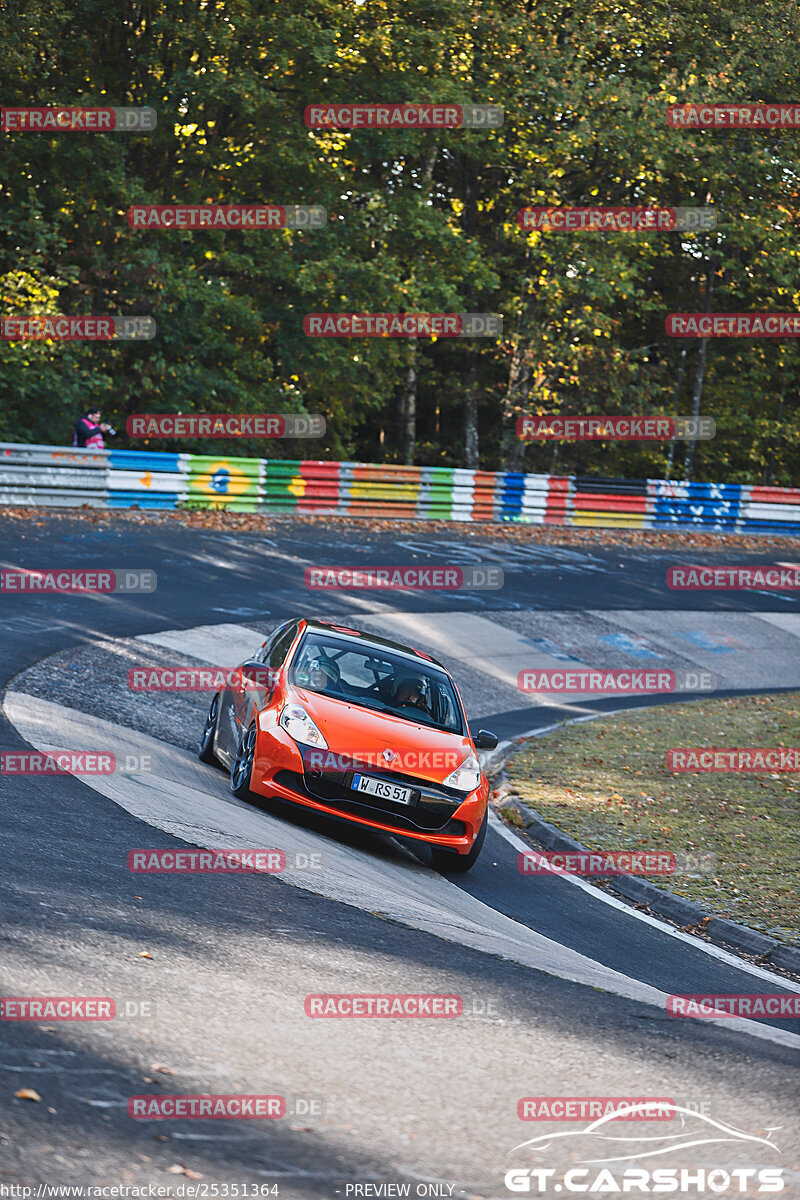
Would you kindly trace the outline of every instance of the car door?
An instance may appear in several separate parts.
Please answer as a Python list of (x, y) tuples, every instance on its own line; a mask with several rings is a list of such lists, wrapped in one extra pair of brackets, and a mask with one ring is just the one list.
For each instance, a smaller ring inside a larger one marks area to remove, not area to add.
[(264, 698), (256, 695), (253, 684), (258, 677), (253, 672), (246, 678), (242, 671), (250, 664), (260, 664), (264, 675), (266, 675), (270, 655), (292, 627), (296, 630), (297, 622), (288, 621), (281, 624), (252, 656), (231, 673), (228, 686), (222, 691), (215, 748), (218, 754), (227, 764), (231, 763), (237, 751), (243, 725), (249, 723), (253, 709), (253, 702)]

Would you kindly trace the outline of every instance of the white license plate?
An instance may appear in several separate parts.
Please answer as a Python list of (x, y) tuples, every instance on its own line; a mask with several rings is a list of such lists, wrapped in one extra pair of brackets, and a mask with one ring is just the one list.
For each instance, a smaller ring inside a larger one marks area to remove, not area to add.
[(381, 798), (401, 803), (410, 803), (413, 793), (412, 789), (367, 776), (355, 774), (351, 785), (354, 790), (377, 796)]

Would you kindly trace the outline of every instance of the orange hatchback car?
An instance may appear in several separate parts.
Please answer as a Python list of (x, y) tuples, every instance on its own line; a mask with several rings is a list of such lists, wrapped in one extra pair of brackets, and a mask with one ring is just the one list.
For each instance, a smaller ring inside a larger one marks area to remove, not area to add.
[(483, 729), (472, 739), (458, 690), (448, 671), (431, 656), (399, 644), (325, 621), (298, 619), (280, 625), (254, 656), (233, 673), (228, 687), (213, 696), (198, 754), (205, 763), (222, 762), (230, 771), (232, 793), (245, 800), (253, 793), (299, 804), (376, 830), (429, 843), (435, 867), (448, 873), (470, 870), (480, 853), (487, 829), (488, 785), (475, 750), (496, 748), (497, 737)]

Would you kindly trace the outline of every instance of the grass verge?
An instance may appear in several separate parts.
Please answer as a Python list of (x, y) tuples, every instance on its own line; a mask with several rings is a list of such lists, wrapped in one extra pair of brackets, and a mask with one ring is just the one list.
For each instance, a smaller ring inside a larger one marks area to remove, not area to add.
[(691, 747), (791, 747), (800, 742), (800, 693), (709, 700), (650, 708), (562, 728), (516, 752), (508, 767), (512, 790), (550, 822), (592, 850), (647, 849), (675, 851), (681, 868), (675, 875), (651, 880), (672, 892), (705, 905), (714, 915), (726, 917), (792, 944), (800, 944), (800, 776), (796, 773), (675, 773), (666, 768), (667, 749)]

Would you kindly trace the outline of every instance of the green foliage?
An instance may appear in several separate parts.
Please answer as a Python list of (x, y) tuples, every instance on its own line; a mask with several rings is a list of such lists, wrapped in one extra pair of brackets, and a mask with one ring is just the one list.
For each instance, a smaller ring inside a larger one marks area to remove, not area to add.
[[(800, 132), (682, 132), (665, 123), (670, 102), (797, 99), (799, 10), (772, 0), (697, 7), (693, 0), (657, 0), (645, 10), (628, 0), (583, 0), (558, 8), (538, 0), (282, 0), (65, 0), (6, 0), (0, 67), (6, 105), (84, 104), (151, 105), (159, 114), (152, 134), (5, 133), (0, 181), (0, 312), (151, 314), (159, 326), (154, 342), (127, 345), (0, 342), (0, 439), (69, 442), (76, 414), (95, 402), (121, 431), (129, 414), (146, 411), (324, 412), (327, 437), (301, 447), (254, 441), (237, 445), (237, 453), (404, 461), (401, 403), (414, 347), (401, 339), (314, 339), (303, 333), (303, 315), (317, 311), (495, 311), (505, 316), (502, 341), (419, 341), (414, 356), (418, 385), (415, 461), (460, 466), (465, 456), (465, 379), (477, 395), (481, 466), (661, 477), (668, 469), (668, 449), (660, 444), (520, 445), (513, 428), (520, 413), (669, 412), (690, 412), (700, 343), (683, 343), (664, 334), (667, 313), (704, 310), (710, 279), (713, 311), (795, 311), (800, 300), (796, 222)], [(715, 339), (709, 343), (701, 410), (717, 419), (718, 438), (695, 447), (693, 477), (784, 484), (798, 483), (800, 356), (792, 340)], [(503, 106), (506, 123), (498, 130), (310, 131), (302, 121), (305, 105), (320, 101), (478, 101)], [(132, 231), (124, 216), (133, 203), (321, 203), (329, 212), (327, 228), (310, 232)], [(713, 234), (520, 232), (516, 210), (533, 204), (716, 206), (721, 221)], [(218, 444), (154, 443), (155, 448), (217, 451)], [(681, 477), (685, 447), (678, 447), (671, 472)]]

